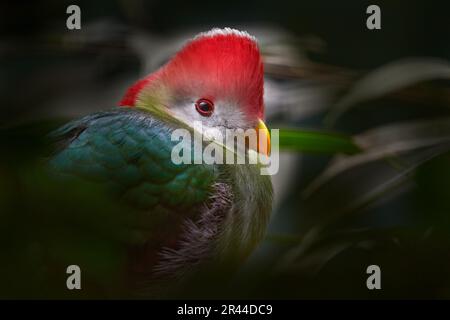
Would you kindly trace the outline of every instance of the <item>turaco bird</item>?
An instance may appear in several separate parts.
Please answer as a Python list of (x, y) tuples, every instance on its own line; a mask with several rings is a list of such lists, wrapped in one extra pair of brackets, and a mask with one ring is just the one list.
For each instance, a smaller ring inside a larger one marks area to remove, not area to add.
[[(260, 163), (228, 164), (197, 162), (175, 164), (171, 157), (173, 149), (180, 141), (173, 141), (171, 133), (181, 128), (193, 133), (200, 123), (205, 130), (214, 129), (224, 134), (227, 129), (255, 129), (269, 141), (269, 134), (263, 122), (264, 113), (263, 90), (263, 64), (256, 39), (245, 32), (227, 28), (201, 33), (191, 40), (161, 68), (130, 87), (117, 108), (92, 114), (63, 126), (51, 135), (58, 140), (58, 148), (50, 162), (53, 171), (65, 177), (75, 177), (103, 185), (121, 203), (142, 213), (142, 220), (131, 234), (134, 238), (129, 244), (129, 265), (130, 277), (137, 286), (172, 283), (180, 283), (206, 266), (226, 266), (243, 261), (252, 251), (264, 235), (271, 211), (272, 191), (270, 176), (260, 174)], [(268, 148), (246, 148), (247, 153), (268, 153)]]

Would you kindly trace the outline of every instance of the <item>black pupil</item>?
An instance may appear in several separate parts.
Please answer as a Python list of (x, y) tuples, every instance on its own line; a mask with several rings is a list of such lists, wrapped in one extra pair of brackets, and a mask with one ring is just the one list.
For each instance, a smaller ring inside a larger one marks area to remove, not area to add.
[(201, 111), (207, 112), (210, 111), (210, 104), (208, 102), (204, 101), (203, 101), (199, 103), (199, 107)]

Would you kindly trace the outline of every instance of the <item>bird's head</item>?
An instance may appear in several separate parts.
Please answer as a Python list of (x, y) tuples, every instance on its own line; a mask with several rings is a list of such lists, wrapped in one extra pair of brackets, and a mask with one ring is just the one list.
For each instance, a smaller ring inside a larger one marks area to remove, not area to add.
[(247, 33), (228, 28), (212, 30), (198, 35), (184, 46), (169, 62), (154, 73), (139, 81), (130, 88), (119, 105), (125, 106), (145, 108), (156, 105), (164, 108), (175, 117), (189, 125), (201, 122), (204, 129), (217, 129), (223, 132), (227, 129), (248, 129), (253, 128), (264, 132), (269, 143), (269, 135), (263, 121), (264, 113), (263, 90), (263, 64), (256, 39)]

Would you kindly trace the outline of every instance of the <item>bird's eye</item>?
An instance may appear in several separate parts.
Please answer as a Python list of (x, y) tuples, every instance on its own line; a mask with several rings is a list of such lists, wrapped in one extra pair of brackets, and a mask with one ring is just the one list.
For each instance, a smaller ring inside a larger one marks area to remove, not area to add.
[(203, 116), (206, 117), (207, 117), (211, 116), (214, 110), (214, 106), (213, 102), (207, 99), (201, 98), (203, 99), (199, 99), (195, 104), (195, 107), (198, 113)]

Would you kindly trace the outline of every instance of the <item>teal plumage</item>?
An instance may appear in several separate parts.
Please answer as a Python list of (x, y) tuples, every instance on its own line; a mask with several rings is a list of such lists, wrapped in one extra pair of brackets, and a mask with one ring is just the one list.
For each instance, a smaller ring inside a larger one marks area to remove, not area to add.
[[(271, 208), (271, 187), (269, 177), (260, 175), (259, 165), (238, 165), (174, 164), (170, 159), (172, 148), (179, 141), (171, 141), (171, 132), (181, 125), (176, 119), (164, 115), (163, 121), (155, 111), (125, 108), (117, 108), (109, 111), (97, 113), (72, 122), (51, 134), (58, 148), (49, 163), (53, 171), (68, 180), (78, 177), (107, 187), (112, 199), (130, 208), (145, 213), (139, 242), (129, 247), (134, 263), (130, 268), (131, 274), (146, 277), (146, 285), (153, 280), (181, 278), (204, 262), (216, 261), (220, 263), (241, 261), (248, 254), (263, 236)], [(193, 149), (190, 143), (185, 147)]]
[(216, 178), (212, 165), (199, 165), (191, 166), (183, 164), (177, 165), (170, 160), (172, 147), (179, 142), (171, 141), (171, 131), (177, 128), (173, 125), (161, 121), (146, 112), (122, 108), (106, 112), (98, 113), (70, 123), (52, 134), (59, 142), (65, 144), (65, 148), (56, 154), (49, 163), (63, 173), (82, 177), (110, 185), (125, 201), (138, 208), (156, 211), (170, 208), (177, 205), (180, 210), (191, 210), (207, 199), (210, 186)]

